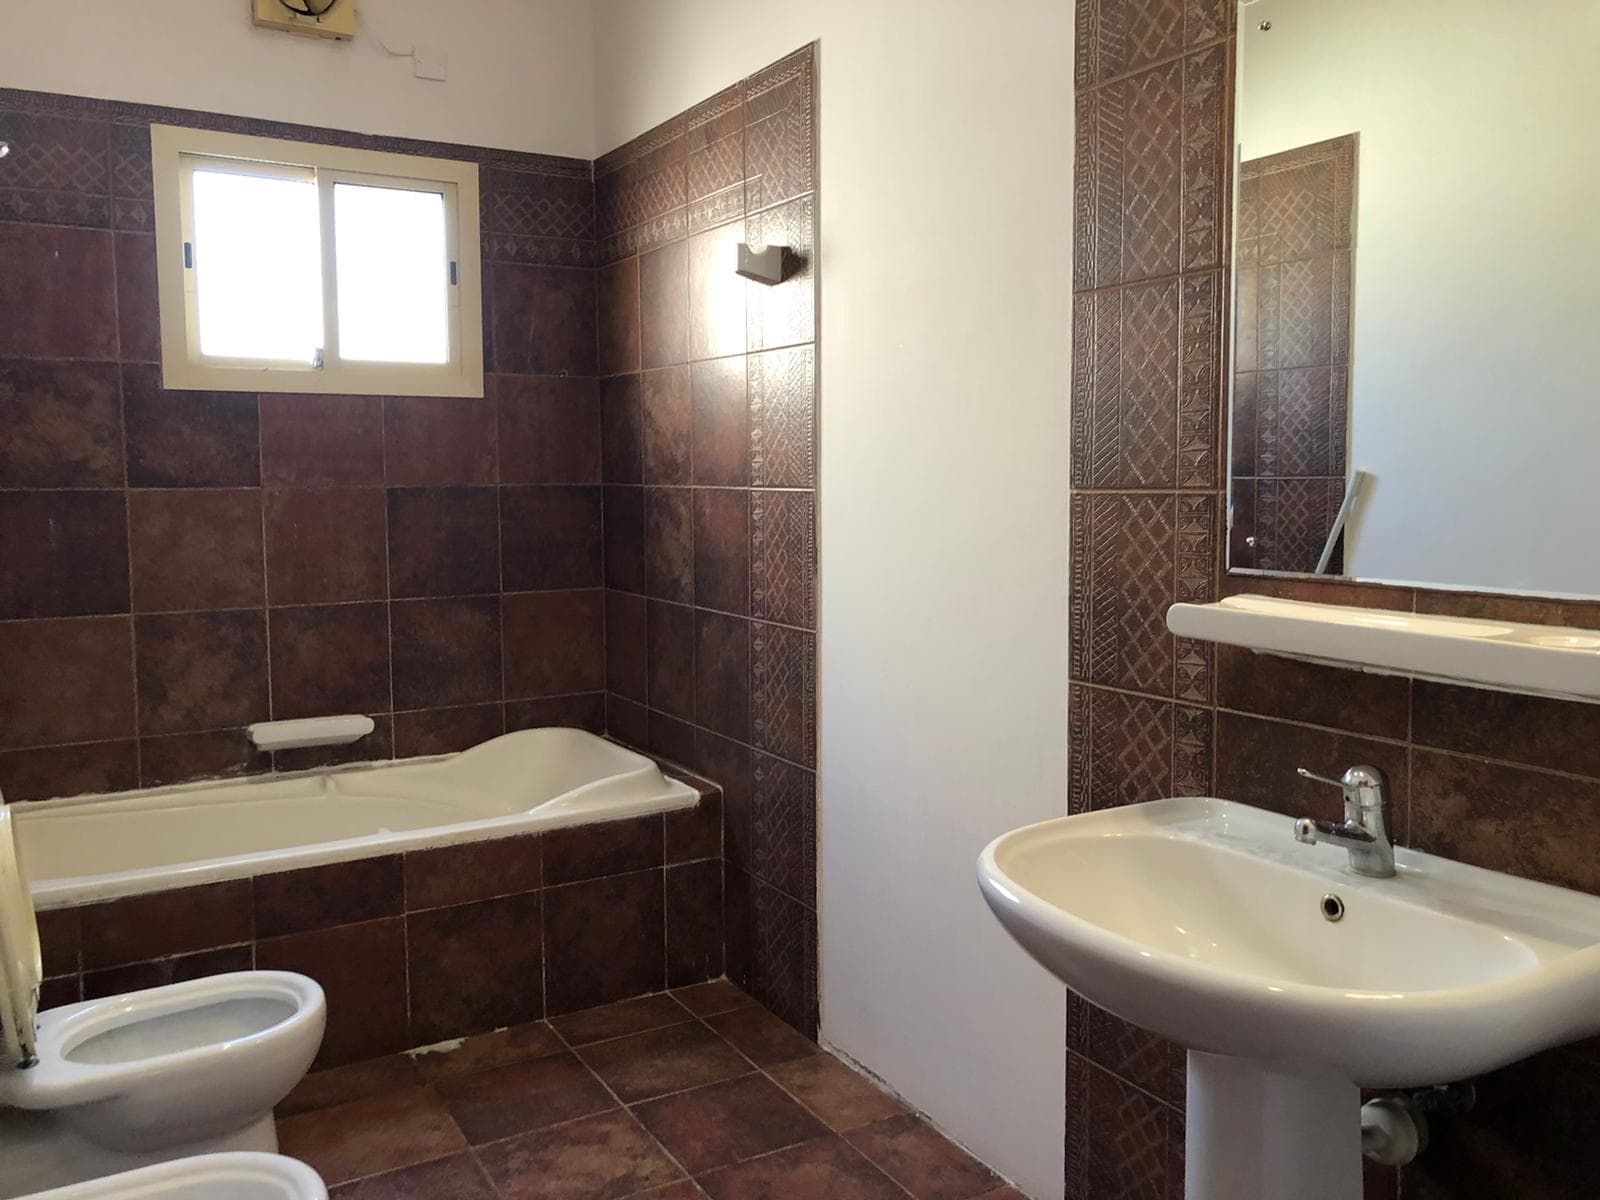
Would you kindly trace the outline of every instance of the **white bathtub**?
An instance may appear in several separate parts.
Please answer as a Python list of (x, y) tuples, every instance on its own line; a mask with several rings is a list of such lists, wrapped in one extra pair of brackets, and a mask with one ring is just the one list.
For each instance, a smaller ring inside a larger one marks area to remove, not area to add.
[(652, 760), (582, 730), (543, 728), (507, 734), (455, 755), (393, 763), (363, 764), (331, 770), (17, 804), (11, 810), (36, 907), (47, 909), (333, 862), (692, 808), (700, 799), (695, 788), (664, 776)]

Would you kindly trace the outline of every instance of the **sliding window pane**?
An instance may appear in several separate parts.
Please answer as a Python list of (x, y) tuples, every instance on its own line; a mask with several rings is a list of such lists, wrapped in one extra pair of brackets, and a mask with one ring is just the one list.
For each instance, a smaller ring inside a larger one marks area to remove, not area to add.
[(338, 183), (333, 188), (338, 307), (339, 356), (346, 360), (391, 363), (443, 364), (449, 361), (449, 287), (444, 196), (434, 192)]

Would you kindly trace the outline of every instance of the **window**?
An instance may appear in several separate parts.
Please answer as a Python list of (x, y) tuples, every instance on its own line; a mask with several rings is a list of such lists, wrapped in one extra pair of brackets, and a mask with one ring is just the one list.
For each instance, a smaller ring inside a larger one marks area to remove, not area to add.
[(162, 352), (166, 387), (191, 389), (482, 396), (483, 388), (477, 168), (474, 164), (169, 127), (152, 128)]

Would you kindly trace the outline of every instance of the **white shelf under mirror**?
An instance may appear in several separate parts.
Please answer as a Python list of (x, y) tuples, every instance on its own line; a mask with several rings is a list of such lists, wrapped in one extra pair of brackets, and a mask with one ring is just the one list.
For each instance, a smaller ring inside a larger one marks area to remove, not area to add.
[(1167, 624), (1175, 635), (1244, 647), (1259, 652), (1383, 674), (1405, 675), (1434, 681), (1600, 703), (1600, 631), (1322, 604), (1241, 594), (1208, 604), (1173, 604), (1168, 613)]

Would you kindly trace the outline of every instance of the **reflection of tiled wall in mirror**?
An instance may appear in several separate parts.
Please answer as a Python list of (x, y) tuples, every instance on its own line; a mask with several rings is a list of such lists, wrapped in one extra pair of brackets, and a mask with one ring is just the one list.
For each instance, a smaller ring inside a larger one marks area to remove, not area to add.
[[(1232, 566), (1285, 571), (1314, 571), (1343, 496), (1346, 467), (1351, 294), (1357, 136), (1352, 134), (1242, 163), (1239, 195), (1237, 323), (1231, 460), (1234, 510), (1229, 559)], [(1337, 550), (1329, 569), (1338, 574), (1342, 556)]]

